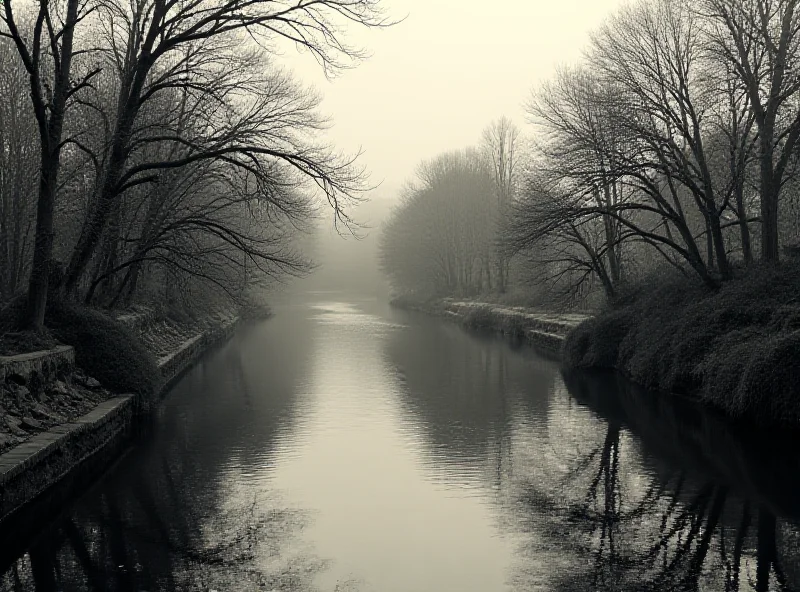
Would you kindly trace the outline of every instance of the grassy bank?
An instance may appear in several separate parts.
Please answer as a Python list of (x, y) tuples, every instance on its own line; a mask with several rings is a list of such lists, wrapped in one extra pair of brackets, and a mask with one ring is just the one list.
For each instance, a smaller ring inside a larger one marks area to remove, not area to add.
[(161, 387), (157, 361), (164, 356), (181, 348), (183, 344), (222, 324), (232, 316), (250, 319), (268, 318), (270, 314), (269, 308), (263, 304), (244, 306), (239, 310), (209, 311), (194, 313), (171, 309), (139, 306), (115, 313), (67, 302), (51, 301), (45, 315), (46, 332), (42, 334), (17, 330), (25, 310), (25, 298), (18, 298), (0, 309), (0, 356), (11, 356), (50, 349), (58, 345), (69, 345), (75, 348), (76, 365), (112, 392), (130, 394), (150, 399)]
[(716, 291), (711, 291), (684, 278), (663, 280), (632, 291), (595, 317), (580, 324), (567, 336), (563, 354), (564, 366), (575, 368), (599, 367), (616, 368), (643, 387), (693, 396), (734, 416), (775, 423), (799, 423), (800, 419), (800, 264), (791, 262), (776, 266), (757, 267), (740, 273)]
[(25, 310), (25, 298), (19, 298), (5, 307), (0, 314), (0, 343), (6, 356), (45, 349), (57, 344), (74, 346), (77, 366), (112, 392), (135, 394), (142, 397), (150, 397), (158, 387), (158, 374), (155, 357), (132, 329), (103, 311), (72, 303), (53, 301), (49, 303), (45, 317), (47, 332), (44, 336), (25, 332), (14, 332), (14, 328), (19, 325)]
[(424, 300), (401, 296), (390, 301), (392, 306), (409, 310), (414, 310), (455, 320), (467, 328), (472, 329), (498, 332), (517, 341), (522, 340), (551, 354), (559, 354), (566, 334), (589, 316), (585, 314), (556, 312), (525, 306), (512, 306), (477, 300), (468, 300), (452, 298), (437, 298)]
[[(51, 350), (52, 346), (65, 344), (73, 347), (75, 364), (49, 372), (47, 377), (28, 378), (14, 374), (0, 381), (0, 454), (57, 425), (75, 420), (115, 394), (135, 394), (143, 410), (186, 363), (187, 357), (206, 344), (201, 338), (214, 335), (216, 330), (229, 324), (238, 315), (232, 311), (209, 314), (196, 318), (148, 308), (137, 308), (114, 317), (102, 311), (72, 304), (53, 304), (47, 311), (48, 334), (40, 335), (24, 332), (0, 332), (0, 356), (14, 356), (34, 351)], [(14, 312), (6, 309), (6, 318), (0, 317), (0, 327), (11, 325)], [(1, 363), (13, 358), (0, 358)]]

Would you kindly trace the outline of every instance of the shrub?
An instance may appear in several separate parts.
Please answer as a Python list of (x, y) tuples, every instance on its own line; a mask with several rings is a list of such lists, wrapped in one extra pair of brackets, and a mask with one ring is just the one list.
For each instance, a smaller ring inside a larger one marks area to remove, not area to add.
[(462, 322), (466, 326), (470, 328), (489, 329), (495, 327), (496, 323), (495, 318), (490, 307), (486, 306), (477, 306), (475, 307), (470, 307), (470, 309), (465, 315)]
[(659, 285), (628, 288), (624, 297), (614, 302), (610, 310), (582, 325), (569, 336), (565, 349), (565, 366), (614, 366), (623, 371), (635, 382), (647, 387), (691, 394), (734, 415), (779, 422), (800, 420), (800, 269), (800, 263), (792, 261), (779, 265), (758, 265), (745, 271), (737, 270), (736, 277), (714, 292), (687, 280), (671, 280)]
[(733, 415), (740, 415), (746, 410), (741, 401), (737, 401), (737, 393), (744, 373), (751, 360), (752, 354), (763, 347), (768, 337), (761, 329), (750, 327), (731, 332), (718, 338), (709, 354), (696, 366), (696, 371), (701, 377), (703, 388), (699, 393), (700, 399), (726, 411)]
[(685, 324), (678, 324), (674, 333), (664, 349), (658, 365), (657, 380), (661, 389), (680, 393), (688, 393), (700, 387), (702, 383), (702, 377), (697, 368), (707, 354), (712, 343), (719, 337), (719, 333), (713, 329), (702, 325), (696, 326), (694, 330), (687, 331)]
[(732, 294), (736, 297), (754, 302), (759, 301), (777, 304), (789, 303), (797, 300), (800, 283), (800, 261), (790, 260), (777, 265), (773, 264), (761, 263), (739, 272), (738, 277), (723, 286), (720, 292)]
[(773, 331), (788, 332), (800, 329), (800, 306), (796, 305), (787, 305), (779, 307), (773, 311), (770, 323), (770, 327)]
[(0, 355), (7, 356), (51, 349), (59, 343), (47, 334), (39, 334), (32, 331), (23, 331), (21, 332), (9, 332), (0, 334)]
[(681, 310), (672, 311), (675, 322), (670, 325), (670, 330), (674, 331), (660, 365), (658, 378), (661, 389), (684, 393), (695, 391), (702, 386), (702, 377), (697, 368), (709, 354), (715, 350), (717, 341), (732, 332), (755, 326), (762, 327), (768, 324), (773, 311), (761, 303), (742, 300), (730, 291), (722, 292), (689, 303)]
[(694, 288), (698, 287), (698, 282), (681, 273), (672, 266), (652, 270), (634, 282), (627, 282), (617, 286), (615, 296), (609, 303), (610, 307), (615, 308), (623, 307), (638, 303), (651, 298), (661, 298), (678, 296), (689, 288)]
[(47, 310), (46, 324), (59, 340), (75, 347), (76, 363), (110, 390), (122, 393), (131, 393), (146, 397), (153, 395), (159, 386), (160, 374), (153, 356), (131, 330), (100, 311), (71, 304), (55, 303)]
[(748, 344), (751, 354), (735, 394), (728, 406), (736, 413), (748, 413), (760, 419), (796, 423), (800, 418), (800, 330), (763, 339), (756, 347), (752, 342)]
[(687, 303), (699, 300), (707, 296), (707, 291), (695, 282), (683, 278), (673, 279), (662, 285), (651, 286), (641, 292), (642, 296), (632, 306), (633, 314), (630, 330), (625, 336), (619, 348), (619, 361), (622, 368), (643, 385), (655, 386), (660, 372), (660, 366), (668, 344), (676, 330), (676, 312), (686, 307)]
[(568, 335), (564, 348), (565, 365), (569, 367), (595, 367), (612, 368), (617, 367), (619, 348), (620, 344), (630, 329), (633, 312), (630, 308), (622, 308), (586, 321), (580, 325)]
[(567, 368), (578, 368), (584, 366), (583, 362), (589, 348), (590, 342), (595, 332), (595, 328), (596, 324), (595, 319), (589, 319), (581, 323), (567, 334), (562, 351), (562, 364)]

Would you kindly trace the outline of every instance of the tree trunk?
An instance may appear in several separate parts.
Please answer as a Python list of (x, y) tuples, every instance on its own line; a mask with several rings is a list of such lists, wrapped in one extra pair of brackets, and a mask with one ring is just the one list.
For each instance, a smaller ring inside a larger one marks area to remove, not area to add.
[(606, 256), (608, 261), (611, 280), (616, 286), (620, 280), (620, 269), (617, 250), (616, 237), (616, 231), (615, 222), (611, 216), (604, 214), (603, 217), (604, 228), (606, 237)]
[(703, 259), (700, 249), (697, 244), (692, 233), (685, 222), (683, 217), (679, 220), (672, 219), (674, 224), (686, 246), (686, 259), (690, 265), (700, 277), (703, 282), (711, 289), (718, 289), (719, 283), (711, 274), (708, 267)]
[(97, 198), (85, 222), (69, 263), (65, 277), (65, 288), (67, 293), (74, 296), (77, 292), (77, 286), (96, 250), (114, 206), (114, 202), (119, 196), (119, 182), (122, 176), (128, 157), (130, 135), (139, 110), (141, 93), (147, 76), (154, 61), (152, 56), (143, 49), (135, 70), (123, 84), (118, 103), (118, 113), (112, 138), (108, 161), (103, 174)]
[(37, 218), (33, 260), (29, 285), (27, 308), (27, 325), (31, 329), (40, 333), (44, 328), (44, 320), (47, 301), (54, 234), (53, 225), (53, 217), (57, 172), (59, 160), (45, 144), (42, 148), (42, 168), (37, 205)]
[(779, 258), (778, 213), (778, 188), (775, 182), (773, 164), (773, 134), (766, 124), (762, 130), (760, 162), (760, 187), (761, 193), (760, 197), (761, 227), (761, 256), (763, 261), (770, 261), (777, 262)]
[(100, 262), (98, 269), (98, 275), (104, 278), (97, 287), (99, 289), (97, 299), (105, 306), (112, 297), (115, 287), (115, 276), (112, 271), (118, 266), (119, 253), (120, 223), (121, 209), (119, 199), (114, 203), (114, 206), (110, 221), (106, 229), (102, 243)]
[(136, 262), (130, 271), (130, 277), (126, 293), (123, 299), (123, 306), (127, 307), (131, 305), (135, 296), (139, 279), (141, 275), (142, 263)]
[(507, 285), (508, 281), (506, 271), (506, 267), (505, 256), (499, 252), (498, 259), (497, 282), (498, 290), (501, 294), (505, 293), (507, 289)]
[(11, 270), (14, 264), (11, 261), (10, 252), (11, 248), (10, 243), (11, 238), (9, 230), (8, 218), (11, 216), (8, 196), (0, 185), (0, 197), (2, 201), (0, 205), (0, 297), (4, 300), (9, 299), (12, 294), (15, 287), (12, 283)]
[(761, 211), (762, 223), (762, 235), (761, 239), (762, 255), (762, 260), (766, 261), (777, 262), (779, 258), (778, 214), (777, 200), (762, 197)]
[(719, 217), (715, 211), (710, 213), (710, 219), (709, 223), (710, 227), (713, 246), (716, 253), (716, 261), (720, 276), (724, 280), (728, 280), (731, 276), (731, 272), (726, 249), (724, 238), (721, 227)]
[(739, 221), (740, 233), (743, 257), (745, 265), (749, 266), (752, 262), (752, 251), (750, 233), (747, 218), (747, 214), (744, 203), (743, 189), (741, 182), (737, 182), (735, 190), (736, 211)]
[(755, 588), (757, 592), (767, 592), (770, 588), (769, 583), (772, 567), (777, 558), (776, 544), (775, 540), (776, 534), (776, 517), (763, 507), (759, 509), (757, 533), (757, 550), (756, 584)]
[[(39, 193), (37, 204), (37, 217), (33, 259), (28, 294), (26, 321), (28, 327), (38, 332), (43, 330), (48, 293), (53, 241), (54, 237), (53, 218), (59, 168), (60, 164), (61, 141), (65, 109), (71, 84), (70, 75), (74, 29), (78, 14), (78, 0), (68, 0), (64, 29), (62, 30), (61, 59), (60, 68), (55, 74), (53, 96), (48, 119), (44, 105), (37, 105), (39, 114), (38, 120), (41, 140), (41, 155)], [(38, 90), (38, 72), (31, 72), (31, 80), (33, 100), (41, 103), (42, 98)]]
[(707, 216), (706, 221), (706, 263), (710, 271), (714, 271), (715, 267), (715, 261), (714, 246), (713, 242), (711, 224)]

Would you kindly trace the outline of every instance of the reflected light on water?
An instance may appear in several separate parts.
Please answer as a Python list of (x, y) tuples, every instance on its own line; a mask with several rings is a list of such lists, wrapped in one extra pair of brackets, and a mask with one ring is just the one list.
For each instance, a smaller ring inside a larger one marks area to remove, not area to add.
[(131, 452), (21, 552), (5, 559), (2, 587), (11, 590), (90, 589), (107, 590), (164, 589), (376, 591), (661, 590), (798, 590), (800, 570), (797, 520), (800, 509), (795, 435), (764, 434), (729, 424), (710, 412), (635, 389), (610, 375), (561, 375), (555, 364), (493, 337), (472, 334), (439, 319), (388, 309), (372, 302), (338, 302), (328, 293), (316, 301), (286, 304), (267, 322), (249, 326), (187, 374), (173, 390)]

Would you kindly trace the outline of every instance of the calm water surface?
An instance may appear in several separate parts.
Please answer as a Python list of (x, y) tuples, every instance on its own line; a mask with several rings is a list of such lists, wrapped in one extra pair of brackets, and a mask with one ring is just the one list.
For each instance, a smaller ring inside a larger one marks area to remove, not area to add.
[(317, 294), (279, 307), (271, 320), (243, 328), (231, 342), (209, 355), (179, 382), (141, 434), (133, 448), (55, 521), (30, 538), (23, 553), (6, 554), (0, 566), (2, 590), (319, 590), (400, 592), (570, 590), (800, 590), (800, 466), (797, 436), (737, 427), (685, 403), (639, 392), (610, 375), (561, 375), (556, 364), (497, 338), (466, 333), (454, 324), (334, 294)]

